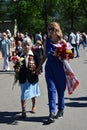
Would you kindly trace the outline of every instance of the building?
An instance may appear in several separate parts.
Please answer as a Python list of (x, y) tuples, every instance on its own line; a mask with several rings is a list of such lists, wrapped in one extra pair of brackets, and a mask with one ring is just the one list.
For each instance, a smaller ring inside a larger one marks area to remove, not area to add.
[(13, 35), (14, 33), (15, 19), (13, 22), (10, 17), (10, 12), (8, 10), (9, 5), (12, 0), (0, 0), (0, 31), (1, 33), (7, 30), (8, 28), (10, 30)]

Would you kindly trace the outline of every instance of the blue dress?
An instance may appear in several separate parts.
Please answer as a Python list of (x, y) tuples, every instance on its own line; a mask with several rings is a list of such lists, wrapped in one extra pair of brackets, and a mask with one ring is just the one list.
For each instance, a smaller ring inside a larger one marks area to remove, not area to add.
[(31, 98), (40, 96), (40, 91), (38, 82), (34, 84), (29, 83), (29, 81), (27, 79), (26, 82), (20, 84), (21, 88), (21, 100), (26, 100), (31, 99)]
[(58, 95), (58, 108), (59, 110), (63, 110), (64, 108), (64, 92), (66, 88), (66, 79), (63, 67), (63, 64), (57, 57), (53, 56), (53, 54), (55, 50), (56, 47), (55, 47), (50, 39), (47, 39), (46, 44), (46, 51), (47, 61), (45, 67), (45, 76), (47, 84), (48, 94), (49, 107), (49, 111), (50, 113), (54, 112), (55, 114), (56, 108), (56, 91)]

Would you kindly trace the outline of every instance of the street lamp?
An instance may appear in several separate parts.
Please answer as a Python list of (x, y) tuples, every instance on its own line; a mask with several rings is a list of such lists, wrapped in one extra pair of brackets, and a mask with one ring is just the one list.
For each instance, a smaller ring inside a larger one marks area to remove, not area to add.
[(47, 5), (46, 0), (44, 0), (44, 4), (45, 16), (45, 30), (47, 35), (47, 25), (48, 27), (47, 18), (47, 7), (46, 3)]
[[(17, 19), (14, 19), (14, 35), (15, 37), (18, 29), (17, 24)], [(15, 2), (18, 0), (13, 0)]]

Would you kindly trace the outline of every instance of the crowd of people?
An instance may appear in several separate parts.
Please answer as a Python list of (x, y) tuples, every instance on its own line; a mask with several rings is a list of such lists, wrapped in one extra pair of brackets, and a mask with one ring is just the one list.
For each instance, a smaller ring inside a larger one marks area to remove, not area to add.
[[(21, 33), (17, 32), (16, 35), (17, 36), (12, 36), (12, 35), (9, 29), (8, 28), (5, 32), (1, 33), (0, 34), (0, 50), (2, 54), (3, 60), (4, 58), (2, 70), (5, 71), (11, 70), (10, 69), (9, 62), (11, 55), (15, 55), (13, 54), (20, 56), (21, 53), (23, 49), (22, 50), (22, 46), (21, 46), (24, 39), (29, 39), (31, 40), (31, 44), (32, 46), (36, 46), (36, 41), (38, 41), (39, 39), (40, 46), (39, 48), (43, 47), (43, 44), (46, 39), (46, 38), (47, 37), (45, 33), (43, 37), (41, 33), (41, 32), (36, 33), (35, 36), (34, 36), (30, 34), (27, 33), (29, 32)], [(79, 49), (82, 44), (83, 48), (84, 49), (85, 49), (87, 45), (87, 36), (85, 32), (81, 33), (78, 31), (76, 32), (72, 31), (69, 33), (65, 34), (63, 38), (65, 39), (67, 43), (70, 43), (73, 47), (74, 56), (75, 58), (79, 58), (80, 57), (80, 53)]]
[(87, 34), (85, 32), (81, 33), (78, 31), (76, 32), (72, 31), (68, 34), (65, 34), (64, 37), (65, 40), (70, 43), (73, 47), (73, 51), (75, 52), (75, 56), (73, 57), (78, 58), (80, 57), (80, 53), (79, 51), (80, 45), (82, 45), (84, 50), (87, 46)]
[(41, 34), (41, 32), (36, 34), (35, 36), (34, 36), (30, 34), (27, 33), (29, 32), (21, 33), (17, 32), (16, 35), (17, 36), (12, 36), (12, 35), (9, 29), (6, 30), (6, 31), (0, 34), (0, 51), (4, 60), (3, 59), (3, 63), (2, 70), (5, 71), (9, 71), (10, 69), (9, 61), (11, 57), (11, 56), (16, 55), (20, 56), (23, 50), (22, 45), (23, 41), (27, 39), (31, 41), (31, 44), (32, 48), (36, 48), (37, 47), (39, 51), (38, 53), (41, 53), (39, 54), (41, 57), (39, 58), (43, 57), (40, 55), (42, 55), (43, 51), (42, 53), (43, 47), (43, 43), (44, 39)]

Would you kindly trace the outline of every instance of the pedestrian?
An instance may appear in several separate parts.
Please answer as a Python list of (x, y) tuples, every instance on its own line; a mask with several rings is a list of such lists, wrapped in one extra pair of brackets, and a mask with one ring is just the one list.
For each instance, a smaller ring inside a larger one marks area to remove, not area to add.
[(31, 49), (31, 41), (27, 39), (25, 40), (24, 40), (22, 44), (23, 50), (23, 52), (20, 57), (25, 59), (23, 60), (20, 68), (19, 70), (16, 63), (14, 67), (16, 73), (20, 74), (19, 75), (19, 82), (21, 89), (21, 100), (22, 114), (22, 118), (26, 118), (26, 103), (28, 99), (31, 99), (32, 101), (32, 107), (31, 112), (34, 113), (36, 112), (36, 97), (40, 96), (40, 93), (38, 81), (39, 81), (38, 76), (35, 71), (38, 66), (38, 64), (36, 60), (37, 59), (34, 54), (32, 50)]
[(81, 57), (80, 56), (79, 48), (80, 40), (80, 32), (78, 30), (76, 33), (76, 45), (75, 50), (76, 48), (76, 54), (75, 58)]
[(82, 34), (82, 41), (83, 49), (85, 49), (87, 45), (87, 40), (86, 33), (84, 31)]
[[(39, 40), (37, 40), (35, 44), (32, 48), (35, 54), (37, 55), (38, 59), (37, 58), (39, 64), (43, 56), (43, 46), (41, 41)], [(41, 67), (41, 72), (43, 72), (43, 67)]]
[(15, 47), (15, 55), (18, 55), (20, 58), (20, 56), (22, 53), (23, 52), (22, 43), (21, 41), (18, 41), (18, 45), (16, 46)]
[[(37, 70), (37, 74), (41, 73), (40, 72), (40, 69), (44, 62), (46, 61), (45, 68), (45, 76), (47, 85), (48, 97), (49, 110), (49, 114), (48, 118), (47, 123), (53, 123), (55, 120), (55, 118), (59, 118), (63, 117), (65, 105), (64, 100), (64, 94), (66, 87), (66, 78), (63, 66), (63, 62), (60, 59), (60, 55), (59, 57), (55, 57), (54, 55), (55, 49), (58, 43), (61, 45), (64, 40), (63, 41), (63, 36), (62, 31), (58, 23), (57, 22), (53, 22), (49, 24), (48, 29), (48, 38), (46, 39), (46, 43), (44, 45), (44, 52), (43, 57)], [(58, 95), (57, 101), (58, 99), (58, 110), (56, 114), (56, 91)]]
[(10, 39), (8, 39), (7, 35), (4, 31), (2, 34), (1, 43), (1, 50), (3, 58), (3, 71), (9, 71), (10, 69), (9, 62), (9, 58), (11, 51), (10, 53), (11, 49), (10, 51), (11, 47), (11, 43)]

